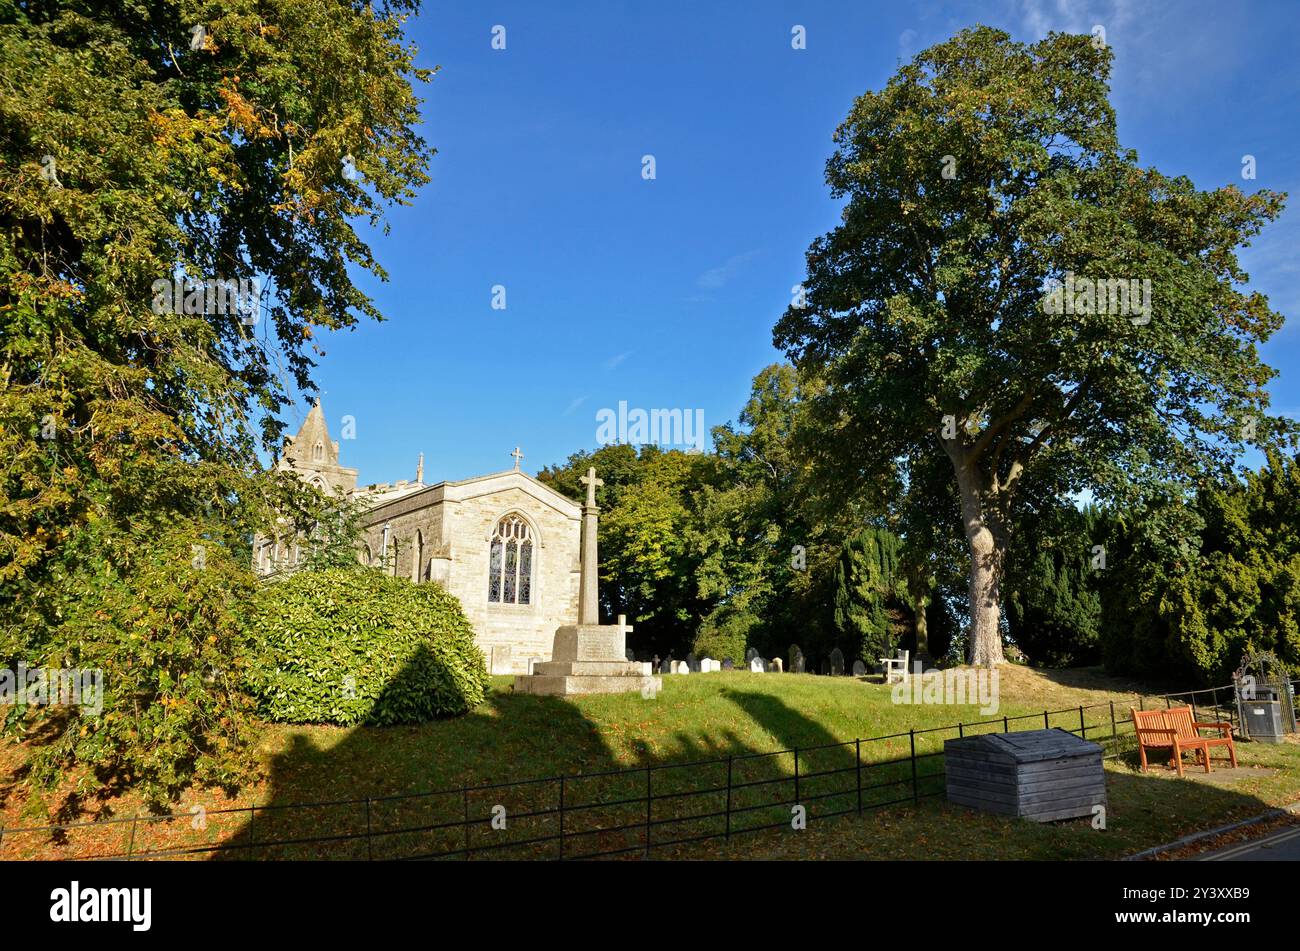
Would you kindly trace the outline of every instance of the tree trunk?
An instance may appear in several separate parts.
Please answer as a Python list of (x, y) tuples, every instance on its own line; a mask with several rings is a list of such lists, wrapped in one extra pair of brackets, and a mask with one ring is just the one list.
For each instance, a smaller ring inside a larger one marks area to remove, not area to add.
[(970, 628), (967, 659), (972, 665), (991, 667), (1004, 662), (1000, 629), (1000, 585), (1005, 557), (1005, 539), (992, 513), (988, 511), (982, 488), (971, 474), (959, 473), (959, 484), (965, 529), (971, 554), (969, 593)]
[(922, 597), (915, 602), (915, 627), (916, 651), (919, 657), (929, 657), (927, 608), (930, 600), (928, 597)]

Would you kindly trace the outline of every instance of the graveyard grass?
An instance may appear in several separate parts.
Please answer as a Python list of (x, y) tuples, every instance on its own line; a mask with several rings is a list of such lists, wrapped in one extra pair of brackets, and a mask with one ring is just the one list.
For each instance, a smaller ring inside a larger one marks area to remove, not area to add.
[[(893, 803), (857, 814), (855, 738), (904, 735), (861, 745), (863, 765), (907, 757), (912, 740), (907, 730), (986, 722), (965, 732), (1002, 731), (1002, 716), (1038, 715), (1011, 725), (1012, 730), (1041, 727), (1043, 710), (1063, 710), (1049, 724), (1077, 731), (1080, 705), (1103, 704), (1083, 711), (1089, 739), (1111, 742), (1110, 701), (1114, 701), (1121, 742), (1128, 727), (1128, 710), (1141, 688), (1091, 670), (1043, 671), (1001, 667), (1001, 706), (996, 717), (982, 716), (976, 706), (895, 704), (879, 679), (731, 672), (667, 677), (654, 700), (635, 694), (560, 699), (512, 694), (508, 677), (497, 677), (487, 701), (465, 717), (413, 727), (355, 728), (267, 726), (261, 741), (267, 781), (230, 799), (210, 790), (193, 790), (175, 811), (385, 797), (442, 789), (458, 791), (447, 799), (385, 800), (362, 818), (355, 805), (308, 810), (260, 810), (250, 831), (245, 815), (217, 816), (199, 833), (186, 821), (140, 825), (130, 846), (136, 851), (350, 832), (370, 820), (377, 831), (460, 819), (462, 806), (485, 822), (473, 832), (473, 845), (505, 841), (486, 826), (493, 804), (502, 803), (511, 817), (555, 806), (557, 783), (461, 796), (460, 786), (565, 776), (568, 809), (585, 802), (627, 799), (621, 810), (575, 811), (566, 816), (567, 858), (616, 847), (640, 856), (647, 766), (716, 761), (653, 771), (655, 821), (654, 858), (1033, 859), (1117, 857), (1300, 800), (1300, 745), (1237, 744), (1242, 768), (1230, 776), (1216, 763), (1209, 783), (1190, 765), (1183, 781), (1157, 761), (1142, 775), (1134, 752), (1107, 762), (1108, 815), (1104, 832), (1085, 819), (1043, 825), (973, 812), (944, 802), (941, 756), (918, 760), (922, 791), (939, 794), (911, 802), (910, 762), (863, 768), (864, 804)], [(440, 839), (402, 834), (326, 845), (229, 853), (234, 857), (389, 857), (460, 847), (464, 830), (457, 826)], [(126, 828), (100, 835), (71, 835), (59, 846), (24, 835), (5, 835), (0, 858), (88, 855), (125, 847)], [(493, 853), (502, 858), (555, 856), (556, 817), (514, 820), (508, 837), (539, 842)], [(23, 826), (22, 791), (12, 779), (24, 749), (9, 743), (0, 750), (0, 825)], [(755, 756), (800, 747), (801, 794), (810, 818), (805, 831), (790, 829), (794, 765), (791, 755)], [(668, 844), (721, 830), (727, 756), (733, 760), (733, 836)], [(917, 735), (918, 753), (938, 752), (955, 731)], [(100, 804), (119, 816), (134, 814), (136, 803), (121, 800)], [(637, 769), (641, 771), (576, 781), (575, 774)], [(717, 791), (702, 797), (670, 795), (703, 786)], [(741, 834), (742, 829), (765, 825), (772, 829)]]

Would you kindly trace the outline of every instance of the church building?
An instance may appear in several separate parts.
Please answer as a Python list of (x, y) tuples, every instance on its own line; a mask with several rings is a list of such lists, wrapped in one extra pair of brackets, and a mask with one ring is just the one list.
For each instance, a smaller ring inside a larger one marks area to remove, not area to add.
[[(361, 563), (421, 583), (438, 583), (460, 600), (493, 674), (527, 674), (530, 657), (549, 661), (557, 627), (578, 623), (581, 506), (520, 470), (520, 454), (516, 448), (513, 469), (453, 482), (423, 483), (423, 455), (418, 463), (415, 480), (357, 487), (357, 470), (339, 465), (339, 443), (332, 441), (318, 400), (296, 435), (288, 440), (276, 468), (291, 470), (322, 491), (349, 498), (362, 512), (362, 536), (357, 558)], [(289, 541), (260, 536), (254, 542), (254, 567), (263, 576), (295, 569), (305, 540)]]

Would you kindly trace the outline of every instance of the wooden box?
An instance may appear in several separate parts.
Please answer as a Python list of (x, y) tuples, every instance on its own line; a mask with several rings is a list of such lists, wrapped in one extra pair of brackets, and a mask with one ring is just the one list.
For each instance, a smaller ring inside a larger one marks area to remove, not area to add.
[(983, 735), (945, 741), (947, 800), (981, 810), (1043, 821), (1049, 821), (1094, 815), (1094, 806), (1107, 804), (1101, 746), (1059, 728)]

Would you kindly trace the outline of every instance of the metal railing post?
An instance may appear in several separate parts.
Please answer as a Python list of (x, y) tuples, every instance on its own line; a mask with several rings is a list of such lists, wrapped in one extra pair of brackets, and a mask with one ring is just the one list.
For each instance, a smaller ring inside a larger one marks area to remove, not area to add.
[(917, 780), (916, 755), (915, 741), (915, 728), (909, 730), (911, 772), (914, 805), (919, 802), (919, 792)]
[(733, 756), (729, 755), (727, 763), (727, 785), (726, 798), (725, 821), (725, 838), (729, 841), (731, 829), (732, 782), (733, 780)]
[(366, 832), (367, 860), (373, 861), (371, 811), (371, 800), (368, 796), (365, 802)]
[(651, 844), (652, 822), (652, 769), (650, 765), (646, 766), (646, 841), (645, 852), (647, 859), (650, 854)]
[[(862, 812), (862, 787), (861, 738), (856, 738), (855, 743), (856, 771), (856, 793), (857, 811), (860, 816)], [(0, 830), (0, 836), (2, 836), (2, 830)]]
[(1080, 722), (1080, 737), (1086, 740), (1086, 727), (1084, 709), (1081, 704), (1078, 709)]
[(465, 861), (469, 861), (471, 848), (470, 841), (470, 826), (469, 813), (468, 790), (467, 785), (463, 784), (462, 789), (464, 837)]

